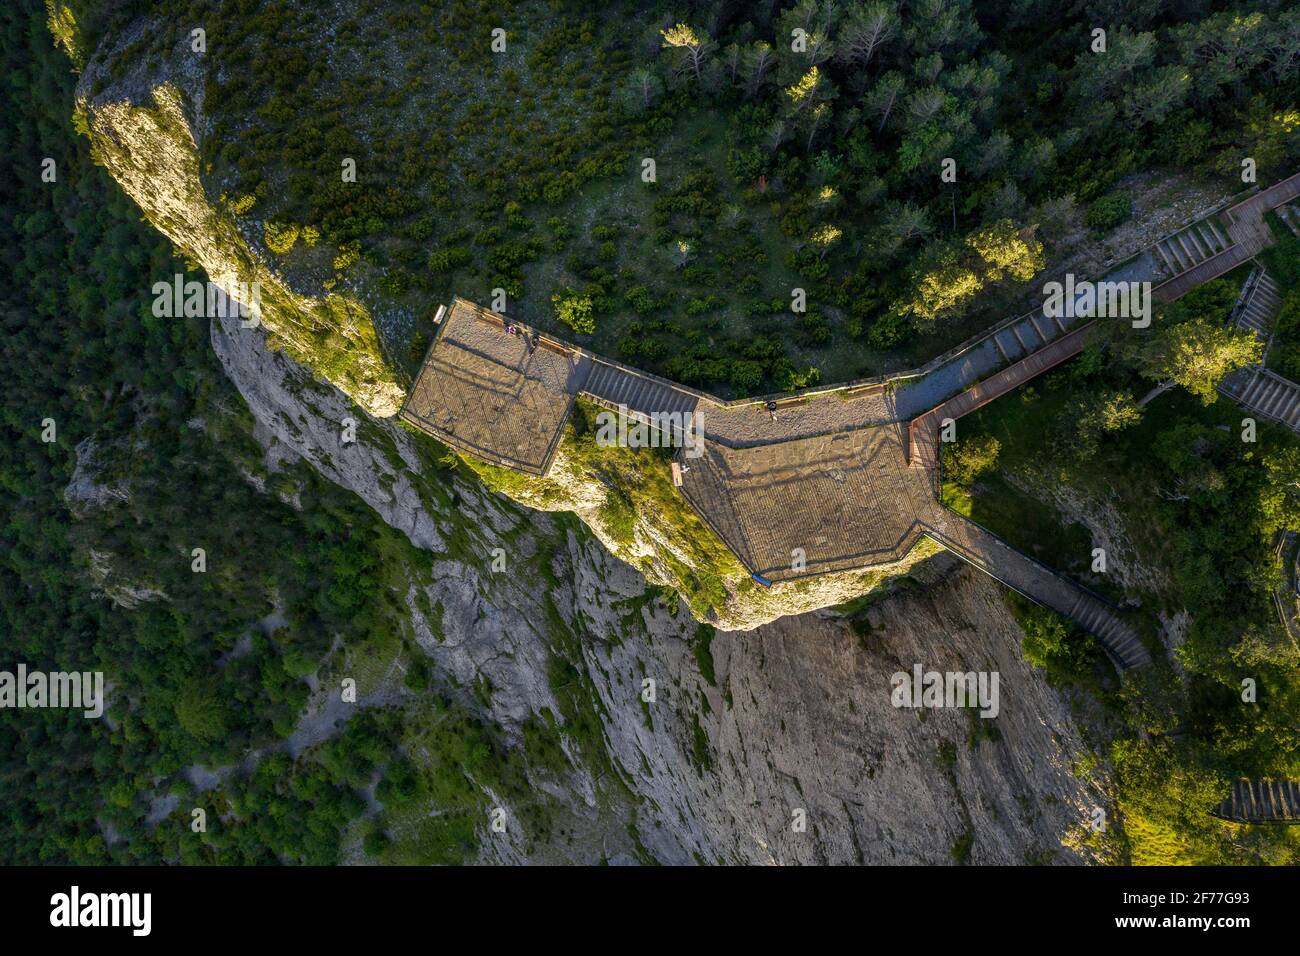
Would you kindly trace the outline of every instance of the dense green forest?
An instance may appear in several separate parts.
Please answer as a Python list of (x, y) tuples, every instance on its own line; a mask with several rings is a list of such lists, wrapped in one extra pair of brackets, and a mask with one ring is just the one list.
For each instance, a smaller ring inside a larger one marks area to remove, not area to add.
[[(85, 720), (77, 710), (5, 710), (0, 716), (0, 862), (335, 862), (349, 825), (365, 814), (364, 791), (375, 783), (391, 813), (411, 801), (435, 799), (449, 811), (401, 845), (388, 846), (381, 816), (365, 823), (366, 851), (410, 862), (459, 862), (473, 853), (482, 795), (465, 774), (515, 795), (523, 786), (518, 762), (503, 751), (497, 734), (436, 688), (416, 649), (406, 684), (420, 694), (416, 706), (369, 712), (349, 722), (344, 733), (293, 758), (276, 747), (293, 729), (309, 693), (307, 674), (329, 675), (351, 649), (402, 654), (398, 594), (429, 560), (355, 498), (301, 466), (268, 476), (252, 434), (252, 418), (215, 361), (205, 319), (156, 319), (150, 311), (152, 282), (187, 269), (90, 157), (71, 125), (73, 73), (53, 44), (38, 3), (0, 9), (0, 76), (8, 109), (0, 134), (6, 181), (0, 217), (14, 235), (0, 253), (0, 363), (7, 388), (0, 425), (0, 641), (5, 667), (105, 672), (109, 688), (106, 720)], [(91, 435), (96, 449), (96, 482), (125, 488), (130, 500), (78, 509), (64, 497), (82, 440)], [(245, 769), (198, 793), (182, 771), (190, 767), (220, 768), (243, 762)], [(416, 773), (399, 756), (414, 738), (432, 758)], [(148, 592), (129, 610), (108, 599), (125, 588)], [(206, 810), (207, 832), (192, 832), (191, 808)], [(193, 573), (191, 551), (205, 549), (207, 572)], [(55, 160), (56, 180), (41, 181), (44, 157)], [(146, 825), (153, 803), (174, 808)], [(50, 418), (58, 440), (41, 441)], [(248, 476), (264, 478), (265, 493)]]
[[(383, 0), (301, 6), (272, 0), (125, 3), (120, 21), (144, 6), (166, 15), (113, 59), (121, 65), (184, 48), (195, 25), (206, 30), (204, 105), (215, 124), (202, 146), (209, 191), (286, 270), (364, 290), (392, 354), (418, 361), (432, 304), (458, 294), (485, 303), (503, 289), (508, 312), (688, 384), (740, 395), (842, 380), (917, 365), (1018, 304), (1019, 283), (1081, 242), (1119, 226), (1133, 205), (1123, 178), (1146, 169), (1174, 182), (1206, 179), (1227, 194), (1241, 189), (1241, 157), (1254, 157), (1260, 183), (1284, 177), (1300, 149), (1294, 89), (1300, 12), (1289, 2), (1035, 0), (977, 5), (968, 0), (647, 4), (464, 0), (439, 5)], [(794, 311), (795, 288), (805, 290), (806, 308)], [(355, 183), (340, 174), (346, 162), (355, 163)]]

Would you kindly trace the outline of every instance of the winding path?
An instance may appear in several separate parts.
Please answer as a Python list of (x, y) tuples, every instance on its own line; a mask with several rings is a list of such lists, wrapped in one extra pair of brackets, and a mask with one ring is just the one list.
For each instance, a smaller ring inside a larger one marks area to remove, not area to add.
[(1124, 620), (1120, 611), (1102, 597), (1017, 550), (992, 533), (971, 521), (947, 511), (940, 521), (940, 527), (929, 530), (929, 536), (959, 557), (1035, 602), (1071, 619), (1097, 638), (1114, 663), (1122, 670), (1151, 663), (1151, 657), (1134, 628)]

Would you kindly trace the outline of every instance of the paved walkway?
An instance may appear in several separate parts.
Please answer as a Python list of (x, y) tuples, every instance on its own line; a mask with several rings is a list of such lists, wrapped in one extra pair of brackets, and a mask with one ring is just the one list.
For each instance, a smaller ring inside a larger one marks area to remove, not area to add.
[(911, 421), (909, 425), (909, 459), (916, 467), (935, 468), (939, 465), (940, 430), (945, 419), (955, 420), (996, 399), (1081, 352), (1097, 331), (1096, 322), (1090, 323), (1066, 334)]
[(400, 413), (401, 418), (454, 447), (488, 461), (537, 475), (548, 472), (570, 412), (577, 383), (588, 376), (591, 363), (586, 356), (555, 348), (530, 348), (521, 336), (505, 334), (498, 317), (465, 300), (456, 299), (449, 312)]
[(933, 499), (928, 483), (905, 464), (902, 427), (893, 424), (735, 449), (708, 439), (701, 458), (680, 457), (683, 495), (737, 555), (748, 570), (769, 581), (787, 581), (812, 575), (895, 562), (905, 557), (923, 531), (918, 517), (927, 513)]

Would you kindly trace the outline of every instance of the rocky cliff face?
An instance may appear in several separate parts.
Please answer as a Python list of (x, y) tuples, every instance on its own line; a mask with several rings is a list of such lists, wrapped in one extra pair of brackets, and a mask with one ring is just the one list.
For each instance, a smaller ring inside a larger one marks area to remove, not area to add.
[[(415, 632), (439, 670), (466, 687), (485, 677), (493, 688), (489, 713), (517, 737), (524, 720), (545, 710), (562, 713), (547, 676), (557, 645), (547, 619), (572, 636), (589, 703), (602, 720), (603, 744), (622, 784), (613, 788), (589, 769), (534, 782), (566, 806), (583, 841), (538, 851), (544, 859), (634, 859), (641, 853), (668, 862), (946, 862), (968, 851), (974, 863), (1082, 858), (1064, 847), (1103, 799), (1096, 784), (1075, 777), (1074, 769), (1086, 752), (1064, 696), (1046, 686), (1019, 655), (1019, 632), (994, 582), (940, 555), (914, 571), (927, 584), (882, 597), (856, 625), (827, 612), (798, 614), (746, 631), (718, 632), (707, 651), (713, 667), (701, 667), (696, 623), (680, 603), (654, 599), (642, 574), (611, 555), (586, 529), (551, 514), (529, 511), (489, 491), (462, 470), (431, 473), (410, 435), (388, 423), (366, 421), (355, 443), (341, 444), (342, 422), (364, 415), (343, 395), (262, 344), (261, 334), (232, 320), (213, 325), (213, 347), (257, 419), (269, 466), (298, 456), (358, 495), (417, 546), (439, 553), (426, 601), (408, 600)], [(926, 670), (998, 671), (1001, 713), (986, 724), (965, 710), (913, 711), (892, 706), (891, 675), (919, 664)], [(486, 837), (488, 859), (520, 859), (515, 842)], [(492, 572), (492, 549), (506, 550), (506, 572)], [(440, 621), (429, 621), (420, 606), (440, 606)], [(464, 537), (457, 558), (447, 553), (453, 539)], [(653, 702), (642, 700), (651, 680)]]
[[(1065, 696), (1047, 686), (1019, 657), (1019, 629), (1003, 605), (997, 584), (939, 555), (899, 569), (927, 583), (882, 596), (854, 623), (817, 609), (887, 583), (853, 574), (748, 600), (734, 593), (718, 623), (737, 629), (708, 638), (676, 595), (651, 588), (643, 572), (655, 575), (655, 528), (642, 526), (627, 564), (599, 522), (597, 486), (571, 474), (565, 496), (547, 505), (576, 511), (596, 532), (560, 515), (529, 509), (489, 489), (466, 470), (433, 461), (426, 446), (387, 420), (402, 396), (380, 359), (359, 303), (298, 290), (250, 245), (233, 216), (205, 195), (195, 146), (203, 130), (201, 88), (179, 52), (172, 67), (120, 76), (109, 67), (129, 36), (92, 57), (81, 83), (80, 105), (98, 157), (154, 224), (222, 284), (255, 279), (263, 285), (262, 329), (229, 317), (213, 321), (212, 345), (254, 415), (270, 471), (299, 458), (356, 495), (433, 558), (432, 576), (405, 595), (416, 639), (449, 684), (492, 687), (488, 702), (474, 702), (518, 744), (531, 717), (581, 710), (594, 717), (596, 733), (562, 735), (574, 770), (532, 772), (532, 783), (568, 815), (563, 834), (526, 850), (515, 832), (482, 834), (484, 861), (656, 859), (667, 862), (1008, 862), (1087, 859), (1077, 834), (1101, 796), (1096, 783), (1075, 777), (1074, 769), (1086, 754)], [(966, 710), (911, 711), (892, 706), (890, 676), (919, 664), (926, 670), (998, 671), (1000, 716), (984, 722)], [(572, 670), (561, 702), (553, 674), (558, 657)], [(349, 363), (321, 360), (327, 339)]]

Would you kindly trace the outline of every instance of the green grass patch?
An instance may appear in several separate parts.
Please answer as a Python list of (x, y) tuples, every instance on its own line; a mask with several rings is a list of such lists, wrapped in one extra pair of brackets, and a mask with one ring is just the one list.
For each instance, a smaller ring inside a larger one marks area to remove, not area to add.
[(1049, 567), (1080, 578), (1090, 578), (1092, 535), (1081, 523), (1067, 521), (1056, 508), (1037, 499), (1013, 486), (1000, 474), (981, 477), (977, 485), (967, 488), (945, 481), (942, 491), (942, 501), (946, 506), (979, 524)]

